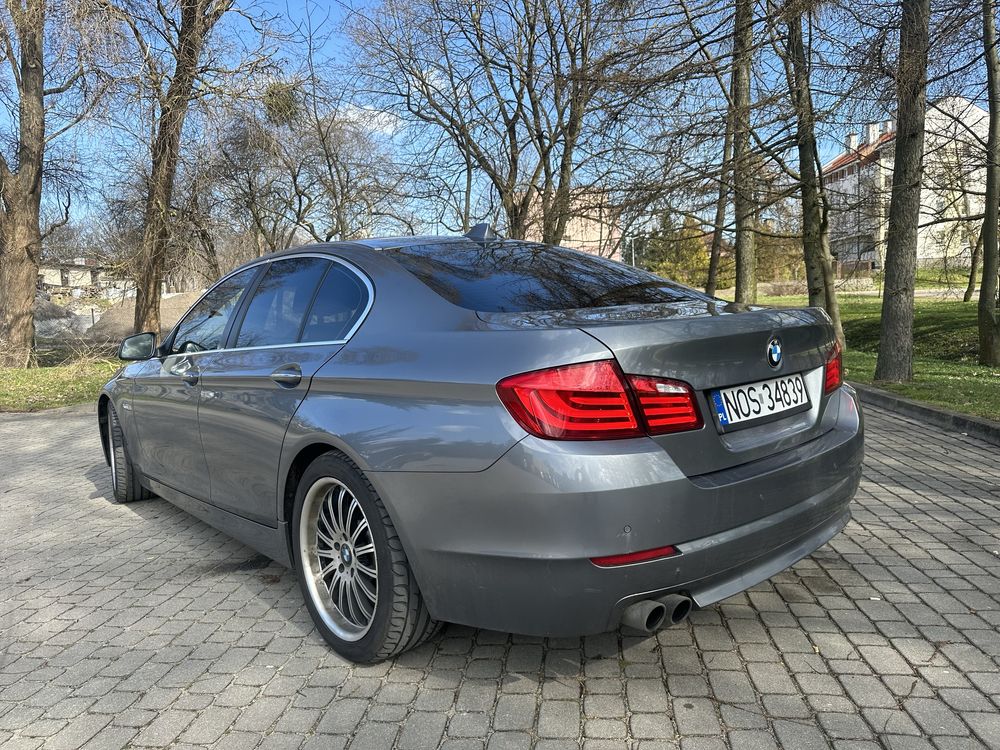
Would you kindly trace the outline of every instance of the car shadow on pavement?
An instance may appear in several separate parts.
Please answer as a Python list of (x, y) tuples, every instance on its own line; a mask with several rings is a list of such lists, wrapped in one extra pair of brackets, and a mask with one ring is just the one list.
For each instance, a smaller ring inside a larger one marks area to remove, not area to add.
[[(540, 665), (535, 659), (544, 661), (545, 680), (558, 683), (574, 677), (588, 660), (619, 659), (619, 638), (626, 638), (632, 645), (648, 641), (655, 648), (656, 636), (628, 630), (610, 632), (597, 637), (559, 639), (523, 636), (445, 623), (440, 632), (426, 643), (390, 661), (402, 668), (417, 666), (445, 682), (453, 678), (458, 664), (466, 664), (472, 679), (503, 679), (504, 684), (537, 682)], [(172, 572), (175, 579), (214, 585), (223, 578), (254, 589), (260, 601), (280, 601), (289, 633), (325, 648), (326, 644), (314, 627), (300, 598), (298, 582), (294, 571), (221, 532), (158, 496), (145, 500), (119, 505), (113, 499), (110, 470), (104, 461), (90, 465), (83, 475), (95, 487), (87, 499), (101, 500), (144, 521), (161, 527), (156, 536), (167, 539), (177, 533), (181, 538), (198, 537), (201, 545), (208, 539), (218, 542), (214, 554), (199, 560), (189, 560)], [(580, 651), (586, 639), (590, 644), (581, 660)]]
[(95, 489), (88, 497), (88, 499), (106, 498), (113, 503), (110, 470), (107, 464), (103, 462), (99, 462), (94, 464), (84, 472), (84, 477), (92, 483)]

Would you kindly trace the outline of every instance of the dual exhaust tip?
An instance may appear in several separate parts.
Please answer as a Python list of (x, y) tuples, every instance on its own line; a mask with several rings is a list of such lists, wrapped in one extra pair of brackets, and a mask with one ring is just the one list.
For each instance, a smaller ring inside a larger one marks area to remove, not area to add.
[(662, 628), (679, 624), (685, 621), (693, 608), (693, 602), (689, 597), (679, 594), (671, 594), (657, 599), (650, 599), (637, 602), (627, 607), (622, 615), (622, 623), (634, 629), (649, 633), (654, 632)]

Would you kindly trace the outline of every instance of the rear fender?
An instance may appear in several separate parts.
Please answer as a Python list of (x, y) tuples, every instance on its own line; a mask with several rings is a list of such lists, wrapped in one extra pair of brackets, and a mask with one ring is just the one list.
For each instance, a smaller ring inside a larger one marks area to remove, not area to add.
[(356, 337), (314, 375), (310, 390), (290, 423), (285, 439), (290, 453), (323, 435), (366, 471), (474, 472), (486, 469), (527, 434), (514, 420), (497, 397), (496, 382), (512, 374), (559, 365), (610, 358), (610, 351), (596, 339), (576, 329), (499, 331), (479, 330), (405, 332), (374, 344), (361, 344)]

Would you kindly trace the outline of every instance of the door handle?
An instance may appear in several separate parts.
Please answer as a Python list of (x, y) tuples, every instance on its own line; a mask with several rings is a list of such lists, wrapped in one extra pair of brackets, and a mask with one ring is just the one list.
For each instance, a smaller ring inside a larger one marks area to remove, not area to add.
[(184, 359), (169, 369), (170, 374), (180, 378), (189, 385), (196, 385), (199, 380), (199, 373), (190, 360)]
[(293, 388), (301, 382), (302, 378), (302, 372), (300, 367), (296, 364), (291, 364), (280, 367), (271, 373), (270, 377), (277, 385), (287, 388)]

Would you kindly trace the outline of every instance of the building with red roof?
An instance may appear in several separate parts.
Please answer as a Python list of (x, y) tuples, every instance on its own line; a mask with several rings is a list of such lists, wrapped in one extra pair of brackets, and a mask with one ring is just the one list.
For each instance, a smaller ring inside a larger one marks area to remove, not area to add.
[[(988, 114), (974, 103), (960, 97), (947, 97), (929, 104), (925, 123), (924, 174), (921, 193), (921, 211), (917, 253), (918, 263), (922, 265), (949, 263), (956, 267), (969, 264), (970, 254), (978, 239), (978, 216), (982, 211), (982, 194), (985, 184), (985, 138)], [(841, 273), (866, 272), (882, 267), (887, 236), (896, 132), (894, 120), (866, 125), (862, 134), (849, 133), (845, 141), (845, 150), (823, 165), (824, 184), (830, 205), (830, 249), (841, 266)]]

